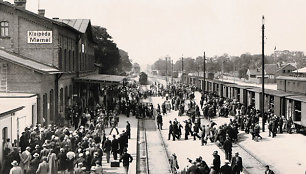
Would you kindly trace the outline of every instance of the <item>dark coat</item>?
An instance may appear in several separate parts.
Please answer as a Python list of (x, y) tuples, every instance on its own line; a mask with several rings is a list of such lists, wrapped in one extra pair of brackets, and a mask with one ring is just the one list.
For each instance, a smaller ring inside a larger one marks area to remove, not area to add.
[(226, 164), (222, 166), (220, 170), (220, 174), (231, 174), (232, 172), (232, 168), (228, 165)]
[(242, 162), (242, 158), (240, 157), (233, 157), (231, 163), (232, 161), (231, 166), (233, 171), (242, 171), (243, 167)]
[(119, 161), (121, 162), (122, 161), (123, 162), (123, 166), (129, 166), (129, 165), (133, 160), (132, 156), (130, 154), (126, 153), (124, 153), (120, 159)]

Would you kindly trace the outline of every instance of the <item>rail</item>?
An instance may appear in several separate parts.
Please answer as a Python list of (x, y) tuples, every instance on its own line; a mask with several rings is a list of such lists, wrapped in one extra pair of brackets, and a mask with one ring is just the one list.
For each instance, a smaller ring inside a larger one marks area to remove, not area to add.
[(147, 141), (146, 130), (144, 127), (144, 120), (139, 119), (138, 121), (137, 138), (137, 152), (136, 169), (136, 173), (138, 174), (142, 173), (141, 174), (145, 173), (148, 174), (150, 173), (149, 166)]

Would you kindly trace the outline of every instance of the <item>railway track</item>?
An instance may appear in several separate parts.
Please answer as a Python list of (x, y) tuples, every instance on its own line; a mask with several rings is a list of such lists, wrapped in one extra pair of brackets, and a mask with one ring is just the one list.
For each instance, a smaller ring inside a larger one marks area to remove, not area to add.
[(138, 121), (137, 140), (137, 149), (136, 168), (136, 173), (139, 174), (149, 174), (150, 172), (149, 166), (148, 151), (147, 141), (146, 130), (144, 124), (144, 120), (139, 119)]

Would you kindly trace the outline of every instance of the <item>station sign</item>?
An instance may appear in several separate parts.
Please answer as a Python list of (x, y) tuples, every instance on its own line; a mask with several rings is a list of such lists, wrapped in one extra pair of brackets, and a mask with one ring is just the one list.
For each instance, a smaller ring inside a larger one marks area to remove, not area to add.
[(52, 31), (28, 31), (27, 33), (28, 43), (39, 44), (47, 44), (52, 43)]

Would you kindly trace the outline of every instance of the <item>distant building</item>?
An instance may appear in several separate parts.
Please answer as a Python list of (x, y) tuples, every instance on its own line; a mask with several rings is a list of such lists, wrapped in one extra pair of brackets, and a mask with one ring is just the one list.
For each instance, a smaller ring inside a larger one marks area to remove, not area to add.
[(306, 67), (299, 69), (293, 71), (289, 74), (277, 77), (277, 89), (282, 91), (296, 93), (305, 95), (306, 93)]
[(291, 73), (297, 69), (297, 68), (291, 64), (287, 64), (282, 66), (280, 66), (282, 67), (278, 69), (275, 76), (277, 77), (278, 76), (287, 76), (291, 74), (293, 74)]

